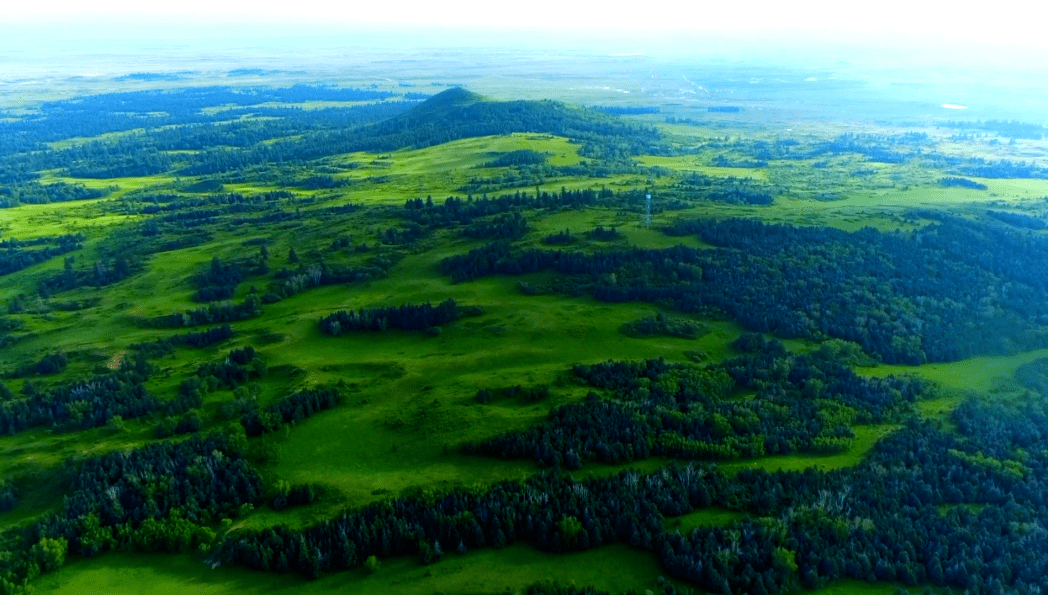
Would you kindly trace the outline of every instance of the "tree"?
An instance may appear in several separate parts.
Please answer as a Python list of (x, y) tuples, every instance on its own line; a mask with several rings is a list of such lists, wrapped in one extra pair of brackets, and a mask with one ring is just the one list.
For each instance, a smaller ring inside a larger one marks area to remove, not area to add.
[(68, 541), (64, 538), (49, 538), (45, 537), (32, 547), (31, 552), (33, 558), (39, 563), (42, 570), (47, 571), (55, 570), (59, 568), (64, 564), (67, 551), (68, 551)]

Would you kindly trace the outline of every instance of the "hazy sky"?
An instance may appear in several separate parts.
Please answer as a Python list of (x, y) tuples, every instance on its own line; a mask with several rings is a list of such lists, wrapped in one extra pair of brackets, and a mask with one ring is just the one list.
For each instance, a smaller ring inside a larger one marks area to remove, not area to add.
[(608, 0), (597, 3), (591, 0), (527, 0), (523, 2), (488, 0), (397, 0), (389, 1), (317, 0), (178, 0), (171, 2), (143, 0), (46, 0), (11, 2), (4, 8), (4, 21), (75, 21), (118, 18), (162, 23), (173, 17), (184, 17), (202, 23), (261, 21), (265, 22), (340, 25), (382, 24), (546, 27), (719, 30), (790, 29), (804, 28), (838, 32), (857, 31), (870, 36), (895, 33), (999, 42), (1044, 44), (1039, 15), (1030, 13), (1034, 4), (1024, 0), (998, 0), (992, 3), (955, 2), (919, 0), (873, 0), (853, 2), (822, 0)]

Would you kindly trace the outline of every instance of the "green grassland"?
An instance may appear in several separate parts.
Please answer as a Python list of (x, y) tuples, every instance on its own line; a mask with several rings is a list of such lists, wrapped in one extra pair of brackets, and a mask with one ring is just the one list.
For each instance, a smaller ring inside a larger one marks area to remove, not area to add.
[[(58, 350), (77, 355), (65, 373), (31, 380), (49, 386), (128, 355), (129, 345), (185, 332), (144, 326), (142, 320), (196, 308), (192, 278), (219, 256), (225, 262), (256, 257), (255, 239), (265, 238), (272, 270), (289, 267), (288, 251), (294, 247), (306, 263), (364, 264), (373, 257), (390, 259), (387, 277), (310, 289), (265, 306), (261, 316), (233, 323), (234, 340), (201, 350), (182, 347), (159, 361), (147, 388), (167, 400), (204, 361), (221, 361), (231, 349), (253, 344), (271, 369), (258, 383), (263, 406), (302, 388), (343, 382), (348, 388), (344, 404), (251, 442), (252, 456), (267, 482), (313, 483), (322, 495), (316, 503), (279, 512), (265, 505), (234, 522), (232, 531), (278, 526), (308, 527), (346, 510), (403, 494), (524, 479), (540, 470), (533, 460), (506, 460), (462, 454), (460, 445), (541, 423), (553, 408), (582, 400), (589, 390), (569, 373), (573, 364), (657, 358), (684, 363), (686, 350), (700, 350), (712, 364), (736, 354), (731, 345), (745, 329), (720, 317), (675, 314), (707, 325), (711, 331), (695, 340), (672, 337), (629, 339), (618, 330), (623, 324), (668, 308), (640, 303), (605, 303), (587, 296), (525, 295), (517, 284), (549, 282), (551, 273), (489, 277), (458, 285), (439, 270), (441, 260), (487, 243), (444, 228), (408, 245), (382, 245), (379, 231), (401, 225), (397, 211), (408, 198), (461, 196), (464, 183), (508, 174), (512, 169), (482, 167), (501, 154), (527, 149), (545, 154), (550, 167), (576, 166), (592, 160), (580, 155), (580, 145), (563, 136), (520, 132), (462, 139), (422, 149), (346, 153), (325, 158), (324, 164), (347, 167), (333, 177), (348, 186), (325, 192), (293, 191), (305, 216), (292, 222), (254, 227), (212, 224), (207, 242), (149, 255), (140, 273), (106, 287), (80, 287), (61, 294), (61, 299), (98, 299), (96, 304), (76, 312), (40, 309), (11, 315), (24, 325), (26, 335), (0, 351), (4, 371)], [(902, 217), (909, 208), (943, 209), (967, 215), (993, 207), (1036, 213), (1048, 192), (1046, 180), (971, 178), (989, 189), (941, 188), (934, 183), (945, 173), (913, 165), (867, 164), (858, 156), (841, 157), (823, 171), (804, 161), (773, 161), (763, 168), (710, 166), (717, 149), (697, 153), (636, 156), (633, 172), (591, 177), (559, 175), (542, 178), (541, 190), (654, 188), (655, 212), (649, 227), (638, 208), (601, 207), (527, 212), (531, 232), (517, 244), (541, 249), (544, 236), (568, 230), (579, 236), (598, 226), (617, 228), (622, 237), (610, 243), (582, 239), (576, 249), (594, 253), (609, 247), (706, 247), (696, 236), (670, 237), (659, 230), (677, 219), (696, 217), (756, 217), (765, 221), (855, 229), (910, 230), (921, 224)], [(425, 567), (405, 558), (388, 559), (373, 576), (358, 569), (311, 581), (235, 568), (210, 569), (192, 556), (107, 554), (97, 559), (78, 559), (34, 582), (36, 593), (489, 593), (517, 590), (545, 578), (614, 591), (656, 589), (662, 569), (655, 554), (620, 544), (557, 556), (517, 543), (506, 548), (471, 551)], [(124, 429), (98, 428), (66, 433), (40, 427), (0, 438), (0, 477), (17, 477), (23, 495), (14, 511), (0, 513), (0, 530), (21, 526), (60, 506), (68, 461), (149, 444), (158, 417), (124, 421)], [(75, 259), (84, 266), (100, 257), (111, 232), (147, 221), (148, 215), (121, 210), (140, 197), (194, 181), (168, 173), (148, 177), (90, 180), (47, 175), (40, 180), (114, 190), (104, 199), (0, 208), (0, 239), (25, 239), (81, 232), (89, 238)], [(922, 416), (943, 418), (967, 392), (1008, 394), (1016, 368), (1048, 354), (1043, 350), (925, 365), (856, 368), (861, 375), (913, 374), (944, 387), (938, 396), (917, 406)], [(484, 312), (446, 325), (438, 336), (399, 330), (328, 337), (317, 328), (320, 318), (335, 311), (450, 299)], [(664, 209), (660, 194), (689, 173), (751, 179), (780, 189), (773, 205), (761, 206), (699, 201)], [(854, 425), (855, 440), (839, 454), (771, 456), (720, 464), (730, 474), (754, 467), (774, 471), (832, 470), (856, 465), (899, 424)], [(774, 139), (779, 133), (754, 118), (699, 126), (665, 124), (650, 118), (678, 149), (745, 131)], [(40, 281), (63, 270), (61, 257), (2, 278), (0, 306), (21, 294), (33, 295)], [(516, 385), (549, 385), (551, 397), (535, 403), (506, 400), (478, 403), (477, 389)], [(713, 507), (668, 520), (666, 526), (683, 532), (739, 521), (740, 512)], [(232, 390), (209, 392), (203, 406), (205, 430), (240, 426), (219, 416), (220, 405), (233, 401)], [(861, 125), (812, 119), (793, 123), (798, 137), (827, 136)], [(819, 593), (891, 593), (898, 584), (845, 581)], [(285, 188), (268, 178), (225, 183), (224, 191), (253, 194)], [(238, 287), (234, 302), (266, 291), (274, 275), (250, 277)], [(343, 235), (371, 246), (369, 252), (326, 247)], [(608, 94), (562, 88), (562, 98), (595, 102)], [(590, 465), (577, 476), (612, 475), (628, 465)], [(351, 203), (363, 206), (358, 212), (328, 216), (322, 209)], [(794, 339), (786, 344), (797, 354), (814, 349), (813, 343)], [(668, 461), (654, 457), (632, 466), (651, 471)], [(857, 180), (848, 170), (865, 164), (876, 171)], [(311, 102), (302, 109), (340, 107), (345, 102)], [(27, 380), (3, 380), (12, 391), (22, 390)], [(967, 143), (947, 147), (944, 152), (967, 150)], [(1027, 154), (1042, 145), (1023, 142)], [(292, 166), (306, 172), (317, 163)]]
[(332, 575), (310, 583), (298, 577), (263, 574), (236, 568), (210, 569), (188, 556), (111, 555), (95, 564), (84, 561), (73, 564), (39, 581), (36, 592), (57, 594), (73, 592), (91, 595), (113, 594), (156, 595), (174, 590), (191, 595), (286, 593), (320, 594), (335, 593), (401, 593), (405, 594), (456, 593), (479, 595), (517, 591), (540, 580), (589, 586), (611, 591), (656, 589), (660, 568), (653, 555), (621, 545), (612, 545), (585, 552), (551, 555), (523, 545), (515, 545), (500, 549), (485, 549), (447, 557), (433, 565), (421, 567), (412, 559), (385, 560), (377, 573), (367, 576), (362, 569)]

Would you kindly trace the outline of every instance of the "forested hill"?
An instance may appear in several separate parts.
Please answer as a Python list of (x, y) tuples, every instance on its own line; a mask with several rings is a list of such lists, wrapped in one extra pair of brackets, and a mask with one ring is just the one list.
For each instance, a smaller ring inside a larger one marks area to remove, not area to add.
[(437, 94), (410, 110), (384, 121), (360, 128), (359, 136), (364, 150), (380, 151), (431, 146), (463, 138), (520, 132), (545, 133), (568, 137), (586, 144), (615, 145), (626, 154), (650, 153), (662, 137), (654, 127), (634, 125), (590, 109), (570, 106), (558, 101), (542, 100), (493, 101), (461, 88), (453, 88)]
[[(638, 125), (594, 110), (552, 101), (494, 101), (461, 88), (452, 88), (418, 103), (423, 96), (411, 93), (398, 97), (382, 91), (299, 86), (283, 89), (241, 91), (222, 87), (176, 91), (115, 93), (45, 104), (37, 116), (0, 123), (0, 182), (12, 185), (0, 192), (0, 208), (17, 204), (99, 197), (100, 193), (65, 184), (36, 184), (42, 170), (58, 170), (70, 177), (104, 179), (175, 172), (186, 177), (238, 171), (265, 163), (303, 162), (344, 153), (428, 147), (459, 139), (516, 132), (553, 134), (579, 142), (581, 156), (602, 161), (623, 162), (638, 154), (660, 154), (661, 135), (654, 127)], [(115, 142), (93, 140), (51, 149), (46, 143), (76, 137), (87, 137), (114, 132), (122, 133)], [(303, 110), (300, 105), (318, 101), (352, 101), (360, 103)], [(294, 107), (274, 107), (259, 104), (271, 101), (291, 102)], [(234, 106), (217, 112), (204, 110), (215, 105)]]
[(579, 154), (585, 157), (608, 161), (628, 161), (633, 154), (660, 154), (661, 135), (654, 127), (637, 125), (589, 109), (570, 106), (557, 101), (492, 101), (460, 88), (453, 88), (432, 97), (408, 110), (378, 122), (356, 127), (338, 128), (307, 132), (299, 137), (271, 143), (259, 143), (249, 148), (213, 148), (193, 156), (192, 163), (178, 171), (183, 175), (203, 175), (231, 171), (253, 164), (315, 159), (335, 154), (362, 151), (390, 151), (407, 148), (423, 148), (465, 138), (523, 132), (552, 134), (569, 138), (581, 144)]

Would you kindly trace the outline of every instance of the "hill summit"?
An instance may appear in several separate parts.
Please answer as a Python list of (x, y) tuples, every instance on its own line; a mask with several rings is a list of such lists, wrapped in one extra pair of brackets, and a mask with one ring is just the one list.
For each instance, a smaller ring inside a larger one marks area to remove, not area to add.
[(486, 98), (478, 94), (461, 87), (454, 87), (441, 92), (429, 98), (414, 109), (419, 110), (428, 110), (437, 109), (441, 107), (449, 107), (465, 105), (487, 100)]
[(423, 120), (429, 120), (446, 118), (456, 113), (460, 109), (483, 102), (491, 102), (491, 100), (461, 87), (455, 87), (441, 92), (429, 98), (410, 110), (391, 119), (391, 121), (408, 121), (417, 123)]

